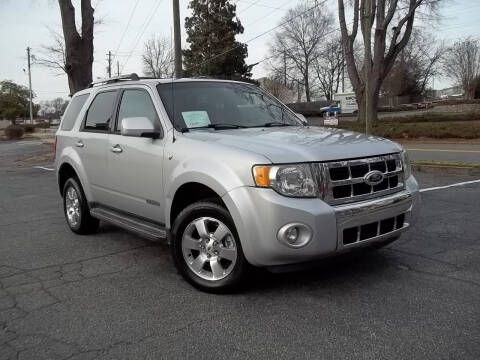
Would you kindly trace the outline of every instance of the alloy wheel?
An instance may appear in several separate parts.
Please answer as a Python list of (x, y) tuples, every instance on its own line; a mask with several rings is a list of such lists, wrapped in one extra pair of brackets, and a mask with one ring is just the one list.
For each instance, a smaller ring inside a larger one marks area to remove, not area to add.
[(220, 280), (226, 277), (233, 271), (237, 258), (237, 247), (232, 232), (223, 222), (211, 217), (202, 217), (194, 220), (189, 223), (184, 230), (181, 242), (183, 257), (190, 270), (203, 279), (215, 281)]

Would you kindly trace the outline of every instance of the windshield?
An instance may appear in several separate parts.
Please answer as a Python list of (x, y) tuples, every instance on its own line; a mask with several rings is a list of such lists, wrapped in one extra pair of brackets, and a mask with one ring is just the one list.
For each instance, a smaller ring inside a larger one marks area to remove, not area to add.
[(224, 82), (194, 81), (190, 82), (176, 82), (159, 84), (157, 88), (170, 118), (177, 130), (185, 131), (196, 128), (207, 128), (222, 129), (271, 126), (303, 125), (299, 119), (287, 108), (270, 95), (259, 88), (248, 84)]

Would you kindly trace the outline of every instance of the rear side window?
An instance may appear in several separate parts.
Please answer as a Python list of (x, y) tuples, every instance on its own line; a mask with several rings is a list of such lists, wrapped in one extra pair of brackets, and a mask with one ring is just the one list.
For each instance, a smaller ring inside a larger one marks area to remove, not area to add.
[(118, 121), (116, 130), (119, 131), (122, 119), (132, 117), (146, 117), (154, 124), (158, 124), (158, 118), (157, 113), (150, 96), (147, 91), (136, 89), (130, 89), (124, 91), (121, 102), (118, 115)]
[(84, 129), (87, 130), (108, 131), (110, 122), (112, 118), (113, 110), (117, 94), (117, 91), (110, 91), (108, 92), (104, 92), (97, 94), (90, 107), (87, 113)]
[(78, 116), (86, 101), (90, 94), (84, 94), (75, 97), (72, 99), (70, 104), (67, 109), (63, 117), (61, 128), (61, 130), (70, 131), (73, 127)]

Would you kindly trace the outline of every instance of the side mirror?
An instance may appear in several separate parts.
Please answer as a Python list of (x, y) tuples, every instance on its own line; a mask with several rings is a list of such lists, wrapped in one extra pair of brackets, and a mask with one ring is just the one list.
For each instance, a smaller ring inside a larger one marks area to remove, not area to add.
[(295, 113), (295, 114), (301, 121), (304, 125), (308, 125), (308, 122), (304, 115), (303, 115), (299, 113)]
[(144, 117), (132, 117), (128, 118), (123, 118), (121, 121), (121, 135), (126, 136), (151, 138), (155, 139), (160, 137), (161, 133), (159, 129), (156, 129), (152, 123), (148, 118)]

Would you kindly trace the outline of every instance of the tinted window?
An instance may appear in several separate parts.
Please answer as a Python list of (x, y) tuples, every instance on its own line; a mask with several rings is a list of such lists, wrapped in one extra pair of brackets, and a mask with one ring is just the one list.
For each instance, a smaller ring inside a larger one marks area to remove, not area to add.
[(68, 131), (72, 129), (78, 116), (86, 101), (90, 94), (83, 94), (85, 95), (80, 95), (73, 98), (64, 115), (62, 121), (61, 130), (65, 130)]
[(157, 121), (157, 113), (154, 106), (149, 94), (145, 90), (132, 89), (130, 90), (125, 90), (123, 94), (118, 115), (117, 130), (120, 130), (120, 126), (122, 119), (132, 117), (147, 117), (154, 125)]
[(112, 117), (113, 109), (117, 93), (116, 91), (106, 92), (100, 93), (96, 96), (90, 107), (88, 111), (86, 120), (84, 128), (88, 130), (101, 130), (108, 131), (110, 122)]

